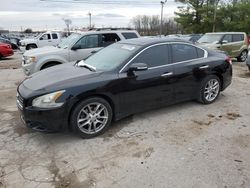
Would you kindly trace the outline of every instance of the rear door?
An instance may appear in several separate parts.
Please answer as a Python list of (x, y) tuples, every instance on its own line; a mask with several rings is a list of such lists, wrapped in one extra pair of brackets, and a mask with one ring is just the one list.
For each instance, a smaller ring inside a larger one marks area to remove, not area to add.
[(82, 37), (75, 45), (76, 46), (77, 46), (81, 49), (73, 50), (71, 48), (70, 53), (70, 61), (74, 61), (86, 59), (88, 57), (93, 53), (96, 51), (97, 51), (102, 48), (100, 40), (100, 35), (98, 34), (90, 34), (92, 35), (87, 35)]
[(232, 56), (235, 57), (239, 56), (241, 52), (242, 47), (243, 47), (245, 42), (244, 39), (244, 34), (233, 34), (233, 38), (232, 49)]
[(174, 65), (175, 76), (174, 89), (174, 93), (176, 101), (182, 101), (192, 99), (196, 97), (199, 86), (202, 79), (208, 72), (210, 68), (208, 63), (206, 61), (206, 53), (204, 50), (189, 44), (177, 43), (173, 43), (172, 45), (171, 43), (172, 55), (172, 62)]
[(59, 34), (57, 33), (52, 33), (51, 36), (52, 39), (52, 43), (55, 47), (58, 43), (59, 45), (60, 39)]
[[(169, 47), (165, 44), (153, 46), (145, 50), (134, 59), (130, 64), (131, 65), (135, 63), (144, 63), (148, 65), (148, 70), (142, 71), (135, 71), (134, 74), (129, 74), (125, 71), (119, 74), (121, 84), (120, 85), (121, 89), (120, 96), (120, 105), (121, 111), (129, 113), (133, 113), (142, 111), (156, 107), (162, 106), (169, 103), (173, 103), (173, 93), (172, 78), (174, 74), (173, 65), (169, 65)], [(126, 67), (129, 68), (129, 65)]]

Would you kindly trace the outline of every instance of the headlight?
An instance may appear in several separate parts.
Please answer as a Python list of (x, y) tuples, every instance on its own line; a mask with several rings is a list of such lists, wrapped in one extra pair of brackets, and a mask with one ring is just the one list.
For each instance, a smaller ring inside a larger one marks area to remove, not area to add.
[(25, 63), (28, 64), (36, 62), (36, 57), (25, 57)]
[(50, 108), (59, 107), (63, 105), (63, 103), (58, 103), (57, 100), (65, 91), (66, 90), (61, 90), (63, 91), (59, 91), (52, 93), (41, 96), (34, 99), (33, 98), (32, 105), (33, 107), (46, 108)]

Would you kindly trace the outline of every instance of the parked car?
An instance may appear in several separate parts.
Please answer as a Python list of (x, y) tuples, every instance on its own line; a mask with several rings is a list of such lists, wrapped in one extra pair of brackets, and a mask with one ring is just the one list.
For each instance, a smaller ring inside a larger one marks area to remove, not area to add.
[(40, 48), (46, 46), (54, 46), (58, 45), (61, 41), (61, 37), (60, 33), (56, 32), (47, 32), (43, 33), (34, 38), (32, 38), (24, 39), (20, 41), (21, 45), (21, 46), (25, 47), (26, 50), (28, 50), (36, 48)]
[(18, 45), (15, 43), (6, 38), (0, 36), (0, 43), (3, 43), (11, 45), (11, 48), (14, 49), (19, 49)]
[(227, 52), (230, 57), (235, 58), (240, 62), (245, 62), (247, 58), (249, 42), (246, 33), (242, 32), (224, 32), (220, 33), (207, 33), (198, 40), (198, 44), (199, 43), (203, 46), (205, 46), (212, 49), (218, 49)]
[(11, 45), (3, 43), (0, 43), (0, 59), (3, 57), (7, 57), (13, 55), (14, 53), (12, 47), (11, 49)]
[(136, 31), (130, 30), (101, 30), (99, 31), (90, 31), (82, 33), (76, 33), (72, 34), (67, 38), (61, 42), (58, 46), (54, 47), (46, 47), (38, 49), (35, 49), (31, 51), (27, 51), (23, 54), (22, 67), (26, 75), (30, 75), (38, 71), (57, 65), (74, 61), (85, 59), (94, 53), (102, 48), (107, 46), (115, 42), (122, 40), (139, 37), (139, 35)]
[(213, 103), (224, 89), (231, 83), (232, 77), (232, 68), (231, 61), (225, 54), (207, 50), (204, 49), (187, 42), (173, 39), (163, 39), (139, 38), (119, 42), (104, 48), (84, 61), (78, 61), (75, 63), (68, 63), (50, 68), (39, 72), (29, 77), (18, 86), (17, 92), (17, 104), (23, 120), (27, 126), (40, 131), (52, 131), (64, 129), (70, 127), (83, 137), (88, 138), (99, 135), (107, 129), (113, 120), (117, 120), (132, 114), (182, 101), (191, 100), (196, 99), (202, 103), (207, 104)]
[(248, 52), (248, 57), (246, 63), (247, 67), (248, 66), (250, 72), (250, 52)]

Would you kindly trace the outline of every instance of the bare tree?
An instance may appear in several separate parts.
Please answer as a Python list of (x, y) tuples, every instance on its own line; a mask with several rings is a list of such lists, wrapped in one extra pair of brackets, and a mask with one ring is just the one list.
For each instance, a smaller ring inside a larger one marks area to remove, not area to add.
[(72, 24), (72, 20), (70, 19), (63, 18), (64, 21), (67, 28), (68, 35), (70, 35), (70, 25)]

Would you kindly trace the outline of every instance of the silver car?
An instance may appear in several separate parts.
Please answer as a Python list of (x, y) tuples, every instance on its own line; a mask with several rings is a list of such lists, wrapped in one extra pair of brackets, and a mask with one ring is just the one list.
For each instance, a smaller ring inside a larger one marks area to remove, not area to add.
[(51, 46), (40, 48), (35, 49), (27, 51), (23, 54), (22, 65), (23, 70), (26, 75), (30, 75), (43, 69), (49, 68), (49, 67), (65, 63), (72, 62), (85, 59), (94, 53), (102, 48), (107, 46), (115, 42), (132, 38), (137, 38), (141, 36), (136, 31), (132, 30), (101, 30), (99, 31), (90, 31), (82, 33), (74, 33), (64, 40), (58, 45), (55, 47)]

